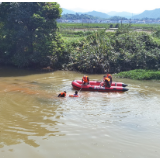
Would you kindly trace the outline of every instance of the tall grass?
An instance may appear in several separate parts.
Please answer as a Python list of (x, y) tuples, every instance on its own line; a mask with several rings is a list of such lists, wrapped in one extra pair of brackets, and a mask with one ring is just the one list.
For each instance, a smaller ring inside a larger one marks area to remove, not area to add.
[(115, 77), (126, 78), (134, 79), (139, 80), (152, 80), (152, 79), (156, 80), (160, 80), (160, 71), (148, 70), (136, 69), (138, 70), (133, 70), (125, 72), (122, 72), (115, 75)]
[(87, 36), (93, 33), (93, 31), (80, 31), (70, 30), (72, 29), (68, 30), (64, 29), (60, 29), (59, 32), (62, 36), (67, 37), (82, 37)]

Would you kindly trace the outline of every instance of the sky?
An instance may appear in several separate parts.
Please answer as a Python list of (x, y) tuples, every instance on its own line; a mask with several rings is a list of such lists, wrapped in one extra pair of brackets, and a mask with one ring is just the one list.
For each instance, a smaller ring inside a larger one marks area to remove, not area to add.
[(126, 11), (124, 12), (137, 13), (141, 13), (146, 10), (152, 10), (158, 8), (160, 8), (160, 0), (56, 0), (60, 5), (60, 7), (78, 12), (80, 12), (80, 10), (84, 12), (93, 11), (103, 12), (106, 13), (112, 11), (121, 12)]

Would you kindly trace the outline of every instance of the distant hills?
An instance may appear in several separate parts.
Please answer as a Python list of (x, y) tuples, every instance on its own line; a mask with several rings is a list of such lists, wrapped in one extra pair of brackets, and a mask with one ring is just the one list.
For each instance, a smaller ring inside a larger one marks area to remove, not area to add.
[(128, 18), (128, 19), (133, 17), (134, 16), (132, 15), (138, 15), (134, 13), (134, 14), (133, 13), (125, 12), (118, 12), (113, 11), (106, 13), (110, 16), (118, 16)]
[(155, 18), (160, 18), (160, 8), (158, 9), (150, 10), (146, 10), (142, 13), (132, 17), (134, 18), (132, 19), (137, 19), (148, 18), (152, 18), (157, 19)]
[(95, 17), (106, 18), (106, 19), (112, 17), (108, 15), (108, 14), (100, 12), (94, 11), (91, 12), (88, 12), (84, 13)]
[(75, 13), (81, 14), (85, 14), (90, 15), (96, 17), (107, 19), (112, 17), (115, 16), (124, 17), (130, 19), (130, 18), (135, 19), (149, 18), (153, 18), (155, 19), (160, 18), (160, 7), (159, 9), (149, 10), (144, 11), (143, 13), (139, 14), (136, 15), (128, 12), (114, 12), (114, 11), (106, 13), (94, 11), (90, 12), (77, 12), (70, 10), (68, 10), (64, 8), (63, 9), (62, 7), (63, 11), (62, 15), (67, 14), (77, 14)]
[(80, 12), (77, 12), (69, 10), (62, 8), (63, 10), (62, 15), (67, 14), (77, 14), (75, 13), (81, 14), (85, 14), (90, 15), (95, 17), (104, 18), (109, 18), (110, 16), (105, 13), (95, 11), (89, 12), (82, 12), (84, 13)]

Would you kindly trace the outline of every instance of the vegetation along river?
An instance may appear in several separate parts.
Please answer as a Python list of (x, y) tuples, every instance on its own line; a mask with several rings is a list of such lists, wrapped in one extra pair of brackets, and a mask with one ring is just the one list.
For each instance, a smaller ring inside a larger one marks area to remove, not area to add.
[[(40, 73), (33, 71), (5, 68), (0, 68), (0, 157), (18, 157), (23, 158), (38, 157), (59, 158), (71, 157), (75, 158), (102, 157), (140, 157), (160, 157), (160, 111), (160, 81), (141, 81), (125, 79), (118, 79), (113, 77), (113, 81), (119, 81), (128, 84), (129, 91), (122, 93), (104, 93), (79, 91), (80, 98), (74, 98), (68, 97), (68, 95), (74, 93), (71, 84), (72, 80), (77, 79), (82, 79), (83, 73), (68, 71), (58, 71), (47, 73)], [(104, 75), (89, 75), (90, 80), (101, 80)], [(57, 95), (65, 89), (67, 92), (67, 98), (58, 98)]]

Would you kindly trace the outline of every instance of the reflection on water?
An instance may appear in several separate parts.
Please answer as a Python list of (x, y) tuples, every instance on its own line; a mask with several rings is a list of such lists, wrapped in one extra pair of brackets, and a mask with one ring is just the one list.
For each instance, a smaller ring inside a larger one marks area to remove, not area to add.
[[(76, 158), (80, 157), (84, 158), (89, 157), (156, 157), (160, 156), (158, 149), (160, 146), (159, 142), (160, 138), (159, 134), (160, 130), (160, 112), (159, 108), (160, 100), (160, 83), (156, 81), (138, 81), (126, 79), (113, 79), (116, 81), (121, 81), (128, 84), (129, 91), (124, 93), (109, 93), (89, 92), (79, 91), (80, 98), (67, 97), (63, 98), (58, 98), (57, 95), (62, 91), (67, 90), (67, 95), (75, 93), (71, 85), (72, 80), (82, 78), (83, 74), (75, 72), (63, 71), (59, 71), (48, 73), (40, 73), (32, 71), (28, 71), (6, 68), (0, 68), (0, 127), (0, 157), (63, 157), (61, 158), (70, 157)], [(88, 75), (91, 80), (101, 80), (103, 75)]]

